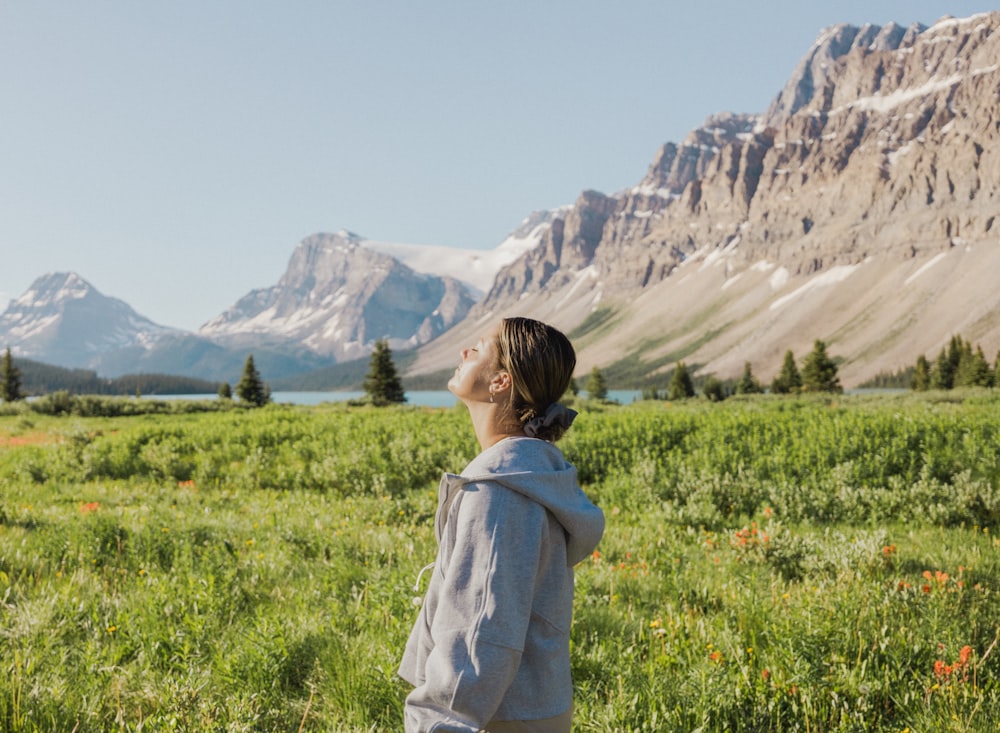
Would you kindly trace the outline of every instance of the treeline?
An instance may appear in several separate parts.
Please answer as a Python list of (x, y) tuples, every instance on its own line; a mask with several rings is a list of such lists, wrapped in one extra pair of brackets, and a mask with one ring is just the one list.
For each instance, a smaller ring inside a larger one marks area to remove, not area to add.
[(111, 378), (100, 377), (95, 371), (75, 368), (65, 368), (21, 358), (12, 358), (12, 364), (20, 376), (20, 391), (23, 396), (36, 396), (62, 391), (72, 394), (123, 395), (215, 394), (220, 385), (205, 380), (182, 376), (162, 374), (137, 374)]
[(966, 387), (1000, 387), (1000, 351), (991, 366), (979, 343), (975, 345), (958, 334), (951, 338), (948, 345), (942, 348), (932, 363), (923, 355), (919, 356), (915, 365), (905, 367), (893, 372), (883, 372), (861, 385), (862, 387), (911, 389), (916, 391), (943, 390)]
[[(700, 389), (703, 396), (712, 401), (721, 401), (733, 395), (762, 393), (769, 391), (773, 394), (789, 394), (814, 392), (840, 393), (844, 391), (839, 379), (837, 363), (827, 352), (827, 347), (824, 341), (816, 339), (812, 350), (803, 360), (800, 368), (791, 349), (786, 351), (781, 368), (768, 387), (753, 374), (751, 362), (746, 362), (741, 377), (736, 380), (721, 380), (711, 374), (700, 381)], [(695, 397), (698, 391), (696, 381), (685, 363), (681, 360), (675, 366), (665, 390), (651, 388), (643, 389), (642, 399), (677, 400)]]
[(1000, 351), (993, 366), (989, 364), (980, 345), (972, 346), (971, 342), (960, 336), (953, 336), (947, 347), (941, 349), (932, 365), (923, 354), (918, 358), (913, 373), (911, 388), (917, 391), (936, 389), (945, 390), (962, 387), (992, 387), (1000, 385)]
[[(773, 394), (785, 394), (815, 392), (842, 392), (835, 360), (827, 355), (825, 342), (817, 340), (811, 353), (807, 355), (800, 370), (791, 349), (786, 352), (782, 367), (769, 386), (764, 385), (753, 374), (751, 365), (748, 361), (740, 378), (735, 380), (719, 380), (713, 374), (696, 381), (683, 361), (677, 363), (665, 390), (649, 388), (643, 390), (643, 399), (677, 400), (695, 396), (699, 391), (709, 400), (720, 401), (734, 394), (750, 394), (768, 391)], [(981, 346), (959, 336), (953, 336), (947, 346), (942, 349), (932, 363), (922, 354), (913, 365), (894, 372), (882, 373), (859, 386), (866, 388), (929, 390), (946, 390), (965, 387), (1000, 387), (1000, 351), (991, 366)]]

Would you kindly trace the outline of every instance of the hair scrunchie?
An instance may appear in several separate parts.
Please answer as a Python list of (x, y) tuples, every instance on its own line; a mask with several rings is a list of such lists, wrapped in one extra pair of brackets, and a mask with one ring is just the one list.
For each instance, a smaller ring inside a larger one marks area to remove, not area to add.
[(526, 422), (523, 428), (525, 434), (529, 437), (536, 437), (538, 433), (544, 429), (554, 425), (558, 425), (565, 429), (569, 428), (578, 413), (575, 411), (559, 403), (552, 403), (542, 414), (537, 416)]

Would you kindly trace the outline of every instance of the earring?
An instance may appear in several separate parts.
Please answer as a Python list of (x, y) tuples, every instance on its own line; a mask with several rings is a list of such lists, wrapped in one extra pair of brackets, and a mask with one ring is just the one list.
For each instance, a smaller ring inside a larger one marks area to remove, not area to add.
[(490, 400), (489, 398), (490, 403), (494, 403), (494, 393), (492, 387), (490, 390)]

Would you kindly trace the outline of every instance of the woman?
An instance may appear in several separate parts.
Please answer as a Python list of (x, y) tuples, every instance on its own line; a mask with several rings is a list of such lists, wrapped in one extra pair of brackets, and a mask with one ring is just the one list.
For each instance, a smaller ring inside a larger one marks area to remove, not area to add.
[(430, 584), (400, 667), (400, 675), (416, 687), (405, 702), (405, 731), (565, 733), (570, 730), (572, 707), (569, 642), (573, 595), (573, 565), (592, 553), (604, 530), (604, 514), (585, 497), (577, 482), (576, 472), (555, 445), (577, 414), (556, 402), (568, 388), (577, 359), (568, 338), (551, 326), (525, 318), (508, 318), (492, 329), (473, 347), (461, 351), (461, 362), (447, 386), (468, 408), (481, 452), (460, 475), (446, 474), (442, 478), (435, 526), (439, 549)]

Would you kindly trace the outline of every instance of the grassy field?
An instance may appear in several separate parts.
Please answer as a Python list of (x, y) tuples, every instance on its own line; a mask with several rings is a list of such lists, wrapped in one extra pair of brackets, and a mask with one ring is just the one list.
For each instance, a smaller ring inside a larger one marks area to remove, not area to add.
[[(578, 567), (573, 652), (577, 731), (742, 731), (877, 732), (1000, 731), (1000, 397), (987, 391), (945, 395), (729, 400), (724, 403), (654, 403), (586, 409), (561, 445), (609, 520), (599, 551)], [(435, 552), (431, 523), (440, 471), (461, 469), (477, 450), (463, 409), (370, 409), (329, 406), (109, 418), (42, 417), (21, 408), (0, 419), (0, 731), (399, 731), (407, 686), (394, 675), (415, 612), (414, 581)]]

